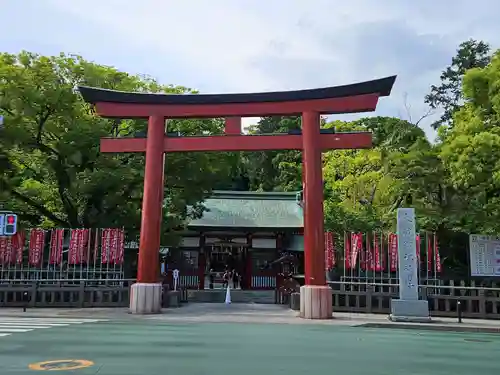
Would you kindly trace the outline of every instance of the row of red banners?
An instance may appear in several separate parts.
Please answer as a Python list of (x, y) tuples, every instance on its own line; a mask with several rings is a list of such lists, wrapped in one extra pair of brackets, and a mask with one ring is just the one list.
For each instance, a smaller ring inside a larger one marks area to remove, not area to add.
[[(387, 269), (391, 272), (397, 271), (398, 267), (398, 254), (397, 235), (391, 232), (387, 237), (387, 252), (384, 252), (384, 245), (381, 246), (381, 239), (380, 235), (376, 234), (369, 236), (363, 242), (363, 233), (351, 233), (345, 235), (344, 242), (344, 265), (345, 269), (356, 269), (359, 261), (359, 269), (366, 271), (370, 271), (381, 272)], [(426, 259), (428, 272), (441, 272), (442, 268), (437, 238), (435, 234), (431, 236), (426, 236)], [(336, 264), (336, 259), (334, 239), (334, 234), (330, 232), (325, 232), (325, 266), (327, 270), (332, 270)], [(416, 257), (420, 264), (421, 243), (421, 239), (420, 235), (416, 235)]]
[[(99, 242), (101, 245), (101, 263), (106, 264), (122, 264), (124, 260), (124, 232), (122, 229), (109, 228), (101, 230), (101, 236), (100, 241), (96, 230), (93, 245), (90, 237), (92, 232), (88, 229), (74, 229), (70, 230), (70, 234), (68, 252), (68, 265), (84, 264), (97, 261), (98, 257)], [(9, 237), (0, 237), (0, 264), (23, 264), (23, 253), (25, 242), (25, 233), (20, 231), (16, 235)], [(42, 229), (31, 229), (29, 234), (28, 257), (28, 262), (30, 266), (39, 267), (42, 263), (44, 250), (46, 242), (46, 231)], [(55, 229), (50, 231), (49, 254), (49, 258), (48, 263), (52, 265), (61, 265), (63, 258), (64, 229)]]

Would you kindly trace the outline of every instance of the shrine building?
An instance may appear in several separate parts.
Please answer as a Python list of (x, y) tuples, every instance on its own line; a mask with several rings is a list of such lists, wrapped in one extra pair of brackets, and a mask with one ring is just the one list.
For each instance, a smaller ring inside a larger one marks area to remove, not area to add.
[[(302, 266), (304, 250), (303, 231), (303, 213), (301, 193), (283, 192), (214, 191), (211, 197), (204, 202), (206, 209), (202, 217), (191, 221), (178, 246), (170, 249), (165, 259), (167, 275), (176, 267), (180, 272), (180, 285), (190, 289), (207, 289), (209, 285), (209, 274), (221, 276), (226, 267), (236, 270), (241, 276), (241, 289), (272, 289), (276, 287), (278, 274), (283, 271), (284, 264), (269, 268), (270, 263), (278, 259), (285, 253), (291, 255), (298, 260), (293, 267)], [(284, 270), (290, 272), (301, 272), (301, 269)]]

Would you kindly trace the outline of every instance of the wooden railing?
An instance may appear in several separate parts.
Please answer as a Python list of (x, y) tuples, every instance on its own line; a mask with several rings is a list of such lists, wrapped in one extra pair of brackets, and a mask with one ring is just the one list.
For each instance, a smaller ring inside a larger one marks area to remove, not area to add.
[[(461, 302), (462, 317), (467, 318), (500, 319), (500, 288), (494, 287), (484, 287), (468, 286), (463, 282), (457, 284), (448, 282), (447, 285), (419, 285), (420, 298), (428, 301), (431, 316), (452, 317), (457, 316), (457, 303)], [(334, 311), (358, 313), (377, 313), (390, 314), (391, 299), (398, 298), (399, 285), (386, 283), (374, 284), (359, 282), (329, 282), (332, 289)], [(298, 298), (288, 298), (281, 292), (277, 292), (277, 301), (287, 304), (291, 303), (293, 308), (297, 308), (297, 304), (292, 302)]]
[(3, 283), (0, 284), (0, 307), (78, 307), (82, 308), (87, 307), (124, 307), (129, 305), (130, 286), (135, 280), (105, 280), (101, 279), (89, 280), (50, 280), (46, 279), (41, 281), (19, 280), (15, 282)]

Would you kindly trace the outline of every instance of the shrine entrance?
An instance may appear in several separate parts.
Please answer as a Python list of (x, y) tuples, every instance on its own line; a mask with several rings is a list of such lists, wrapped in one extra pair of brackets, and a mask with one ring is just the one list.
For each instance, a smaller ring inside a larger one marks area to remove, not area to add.
[[(236, 284), (236, 288), (246, 289), (245, 276), (247, 266), (247, 262), (249, 253), (248, 248), (245, 244), (238, 244), (227, 242), (220, 242), (205, 247), (205, 251), (207, 259), (206, 271), (207, 279), (205, 282), (205, 289), (213, 284), (214, 289), (223, 284), (223, 277), (226, 272), (235, 272), (238, 278)], [(233, 280), (232, 279), (228, 281), (232, 284)]]
[[(321, 115), (375, 111), (379, 97), (390, 95), (396, 76), (349, 85), (300, 91), (212, 95), (182, 95), (121, 92), (96, 88), (78, 87), (85, 100), (93, 105), (98, 115), (111, 118), (148, 118), (147, 138), (105, 138), (101, 140), (101, 152), (135, 152), (146, 153), (137, 283), (133, 285), (130, 304), (132, 313), (147, 314), (161, 312), (162, 285), (159, 281), (160, 271), (158, 255), (160, 244), (164, 182), (164, 169), (165, 153), (176, 152), (301, 150), (303, 158), (304, 206), (305, 283), (301, 290), (301, 317), (309, 319), (330, 319), (332, 315), (332, 291), (326, 284), (323, 203), (322, 152), (334, 149), (351, 149), (370, 148), (372, 144), (371, 132), (346, 133), (320, 132)], [(287, 116), (302, 115), (302, 128), (299, 134), (241, 135), (241, 117)], [(171, 137), (165, 132), (166, 118), (214, 118), (225, 117), (225, 134), (208, 136), (183, 136)]]
[(205, 250), (207, 254), (207, 266), (208, 270), (212, 270), (215, 272), (223, 272), (226, 270), (237, 270), (240, 274), (243, 271), (245, 264), (248, 251), (247, 246), (238, 244), (226, 243), (222, 243), (220, 244), (212, 245)]

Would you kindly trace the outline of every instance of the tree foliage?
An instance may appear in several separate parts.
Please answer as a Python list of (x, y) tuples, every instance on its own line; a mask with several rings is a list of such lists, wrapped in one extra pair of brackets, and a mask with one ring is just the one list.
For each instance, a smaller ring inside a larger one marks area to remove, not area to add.
[[(6, 127), (2, 130), (0, 188), (3, 208), (18, 211), (26, 225), (77, 227), (125, 226), (130, 234), (137, 231), (140, 216), (144, 162), (144, 156), (139, 154), (110, 155), (99, 153), (99, 138), (106, 136), (129, 136), (146, 131), (146, 122), (142, 120), (109, 120), (93, 115), (78, 93), (77, 85), (86, 85), (119, 90), (176, 93), (191, 92), (187, 88), (161, 85), (153, 79), (126, 74), (113, 68), (91, 63), (78, 56), (41, 56), (26, 52), (16, 55), (0, 54), (0, 107)], [(196, 208), (215, 182), (225, 178), (229, 171), (223, 155), (207, 153), (171, 154), (166, 160), (165, 209), (165, 234), (182, 225), (188, 213), (186, 207), (193, 204)], [(222, 125), (220, 120), (185, 120), (169, 122), (169, 131), (181, 131), (187, 134), (220, 132)]]
[[(418, 229), (438, 232), (443, 256), (449, 265), (465, 262), (466, 238), (461, 233), (500, 233), (500, 53), (489, 55), (489, 44), (479, 41), (470, 40), (461, 44), (450, 66), (443, 71), (440, 84), (432, 87), (425, 100), (431, 107), (444, 110), (443, 116), (434, 126), (439, 127), (438, 143), (430, 143), (418, 124), (392, 117), (369, 117), (350, 122), (324, 120), (322, 126), (340, 131), (369, 131), (373, 133), (374, 147), (368, 150), (341, 150), (325, 152), (323, 162), (326, 228), (334, 230), (394, 230), (396, 209), (403, 206), (416, 208)], [(147, 124), (140, 120), (109, 120), (93, 115), (76, 90), (78, 84), (121, 90), (175, 93), (194, 92), (188, 88), (161, 84), (150, 78), (130, 75), (112, 68), (89, 62), (80, 57), (64, 55), (49, 57), (23, 52), (17, 55), (0, 54), (0, 110), (5, 119), (0, 141), (0, 201), (3, 207), (20, 213), (26, 225), (85, 227), (125, 226), (131, 234), (139, 229), (144, 162), (144, 156), (136, 154), (112, 155), (99, 153), (99, 139), (104, 136), (131, 136), (147, 131)], [(214, 189), (281, 191), (297, 191), (302, 189), (302, 157), (297, 151), (270, 151), (251, 153), (192, 153), (167, 155), (165, 169), (164, 236), (172, 235), (185, 224), (188, 216), (201, 214), (203, 199)], [(300, 117), (263, 117), (249, 132), (255, 134), (284, 133), (300, 130)], [(185, 134), (213, 134), (222, 132), (222, 119), (208, 120), (175, 120), (168, 123), (168, 131), (180, 131)]]
[(452, 59), (451, 65), (442, 71), (440, 78), (441, 84), (437, 86), (432, 84), (430, 92), (425, 98), (425, 103), (429, 104), (432, 109), (441, 109), (443, 112), (439, 120), (435, 122), (432, 126), (436, 129), (443, 125), (453, 127), (453, 117), (455, 112), (460, 108), (463, 103), (462, 79), (464, 75), (469, 69), (486, 67), (490, 60), (490, 47), (487, 43), (471, 39), (460, 44), (456, 54)]

